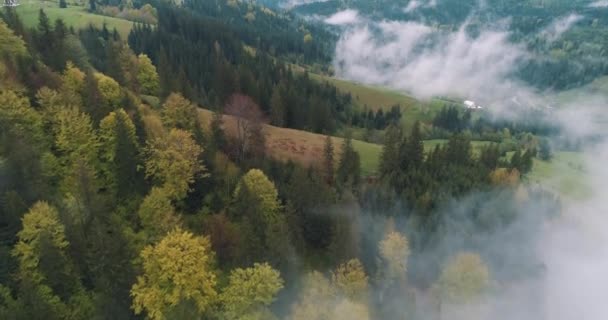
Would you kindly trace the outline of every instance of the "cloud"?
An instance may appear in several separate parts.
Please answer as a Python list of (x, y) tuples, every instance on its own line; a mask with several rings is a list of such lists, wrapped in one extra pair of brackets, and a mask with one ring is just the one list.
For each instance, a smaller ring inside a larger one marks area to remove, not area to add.
[(408, 4), (403, 10), (405, 13), (409, 13), (413, 12), (419, 8), (428, 8), (435, 7), (437, 4), (437, 0), (429, 0), (426, 2), (423, 0), (411, 0)]
[(344, 25), (355, 24), (361, 21), (358, 11), (350, 9), (348, 9), (336, 13), (329, 17), (324, 20), (326, 24), (335, 25)]
[(594, 2), (589, 5), (589, 7), (596, 8), (607, 8), (608, 6), (608, 0), (601, 0)]
[(326, 2), (330, 0), (288, 0), (286, 1), (280, 2), (280, 6), (284, 8), (291, 8), (303, 5), (307, 5), (308, 4)]
[(369, 84), (382, 85), (409, 92), (418, 97), (425, 98), (440, 95), (447, 95), (474, 98), (484, 103), (496, 100), (504, 100), (513, 97), (513, 87), (518, 86), (514, 81), (509, 79), (517, 63), (526, 57), (527, 53), (522, 46), (509, 42), (509, 33), (504, 31), (485, 31), (473, 38), (466, 31), (466, 25), (453, 32), (440, 31), (417, 22), (384, 22), (359, 26), (345, 32), (337, 43), (334, 63), (337, 76)]
[(560, 18), (556, 20), (543, 30), (540, 33), (540, 35), (550, 41), (554, 41), (560, 38), (562, 34), (569, 30), (571, 27), (583, 18), (581, 15), (573, 14)]
[[(509, 32), (503, 29), (482, 31), (474, 36), (466, 32), (467, 24), (454, 31), (442, 31), (421, 23), (384, 21), (380, 22), (361, 22), (346, 29), (337, 44), (334, 64), (337, 76), (365, 83), (385, 86), (411, 93), (418, 97), (426, 98), (439, 95), (469, 97), (484, 104), (501, 104), (508, 110), (515, 105), (553, 105), (554, 119), (563, 129), (566, 136), (584, 141), (584, 163), (574, 188), (581, 184), (589, 189), (584, 199), (573, 199), (565, 195), (561, 200), (561, 216), (541, 223), (540, 230), (534, 230), (535, 241), (526, 242), (519, 236), (528, 231), (530, 219), (548, 207), (540, 203), (519, 212), (521, 216), (513, 226), (493, 233), (491, 239), (482, 238), (478, 246), (485, 254), (498, 259), (494, 264), (506, 270), (520, 262), (511, 256), (521, 257), (517, 245), (522, 243), (532, 251), (533, 259), (541, 261), (543, 265), (537, 275), (514, 282), (498, 284), (500, 288), (478, 303), (480, 307), (463, 310), (463, 319), (518, 319), (525, 320), (540, 319), (567, 320), (577, 318), (595, 320), (605, 319), (608, 314), (608, 306), (605, 302), (605, 286), (608, 280), (608, 211), (605, 196), (608, 192), (608, 143), (590, 143), (588, 137), (608, 137), (607, 115), (608, 101), (606, 93), (579, 91), (584, 92), (567, 100), (553, 92), (540, 92), (520, 82), (513, 76), (522, 61), (529, 59), (530, 55), (524, 46), (511, 41)], [(538, 34), (552, 42), (583, 18), (575, 14), (559, 18)], [(458, 218), (458, 212), (468, 212), (480, 204), (472, 199), (483, 196), (479, 191), (447, 205), (448, 216), (455, 216), (459, 227), (468, 222)], [(443, 245), (451, 247), (469, 237), (483, 237), (482, 233), (476, 234), (454, 230), (444, 233)], [(481, 202), (491, 211), (504, 205), (496, 196), (490, 195)], [(445, 251), (429, 249), (427, 259), (432, 260)], [(428, 267), (427, 260), (420, 260), (421, 270)], [(449, 314), (450, 319), (459, 319), (455, 314)]]

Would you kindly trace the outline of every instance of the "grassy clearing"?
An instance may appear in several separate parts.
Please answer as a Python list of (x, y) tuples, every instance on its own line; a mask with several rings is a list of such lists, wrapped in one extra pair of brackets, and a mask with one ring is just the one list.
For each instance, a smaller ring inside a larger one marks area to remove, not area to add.
[(527, 182), (533, 185), (539, 185), (552, 190), (564, 196), (577, 199), (584, 198), (585, 194), (589, 194), (589, 186), (584, 183), (585, 176), (587, 173), (582, 153), (575, 152), (557, 152), (549, 162), (535, 159), (533, 169), (526, 177)]
[[(264, 130), (266, 138), (266, 144), (268, 153), (275, 159), (282, 161), (293, 161), (305, 166), (315, 166), (319, 165), (323, 158), (323, 150), (326, 136), (305, 131), (277, 127), (266, 125)], [(377, 171), (383, 146), (358, 140), (353, 140), (353, 145), (355, 149), (359, 154), (361, 158), (361, 166), (362, 174), (366, 176), (374, 175)], [(224, 126), (229, 135), (235, 132), (235, 119), (230, 116), (224, 116)], [(426, 152), (431, 151), (436, 145), (448, 143), (447, 140), (430, 140), (424, 142)], [(340, 150), (344, 140), (342, 138), (332, 137), (332, 139), (336, 153), (334, 158), (339, 159), (340, 155)], [(211, 120), (212, 112), (204, 109), (200, 109), (200, 116), (203, 123), (208, 125)], [(472, 142), (474, 152), (479, 150), (490, 142), (478, 141)]]
[(50, 1), (24, 0), (16, 9), (24, 24), (28, 27), (34, 27), (38, 25), (38, 20), (39, 10), (43, 9), (51, 21), (61, 18), (67, 26), (71, 26), (77, 29), (87, 28), (90, 24), (98, 27), (102, 27), (104, 22), (110, 30), (116, 28), (123, 39), (126, 39), (134, 23), (126, 20), (98, 15), (87, 12), (83, 6), (75, 6), (71, 5), (67, 8), (63, 9), (59, 8), (58, 1)]
[[(286, 161), (290, 160), (305, 166), (315, 166), (319, 165), (323, 158), (323, 152), (326, 136), (305, 131), (283, 128), (266, 125), (264, 131), (266, 138), (266, 144), (268, 153), (275, 159), (282, 161)], [(353, 145), (361, 157), (362, 171), (364, 175), (370, 175), (374, 173), (378, 165), (379, 156), (381, 152), (382, 146), (357, 140), (353, 140)], [(235, 119), (230, 116), (224, 116), (224, 127), (229, 135), (235, 131)], [(335, 158), (339, 159), (341, 146), (343, 143), (343, 138), (332, 137), (335, 153)], [(208, 125), (212, 116), (212, 112), (204, 109), (200, 109), (200, 116), (202, 121)]]
[[(424, 143), (425, 151), (428, 152), (432, 151), (437, 145), (441, 145), (446, 144), (450, 141), (446, 139), (435, 139), (433, 140), (428, 140), (424, 141)], [(474, 155), (477, 155), (481, 153), (482, 148), (492, 144), (492, 142), (490, 141), (471, 141), (472, 150)]]
[(372, 110), (376, 110), (380, 109), (387, 110), (396, 105), (400, 105), (402, 110), (402, 123), (406, 131), (409, 130), (417, 120), (426, 123), (431, 122), (436, 113), (447, 104), (453, 103), (442, 99), (434, 98), (429, 101), (420, 101), (410, 96), (395, 91), (380, 87), (370, 86), (326, 76), (310, 73), (310, 78), (320, 81), (326, 81), (333, 85), (339, 90), (344, 93), (349, 93), (353, 98), (355, 105), (360, 108), (366, 106)]
[(355, 103), (361, 107), (365, 105), (374, 110), (381, 109), (388, 109), (394, 105), (398, 104), (406, 108), (411, 107), (417, 104), (417, 100), (411, 97), (403, 95), (399, 93), (381, 88), (364, 85), (344, 80), (314, 74), (310, 74), (310, 78), (320, 81), (326, 81), (333, 85), (342, 92), (351, 94)]

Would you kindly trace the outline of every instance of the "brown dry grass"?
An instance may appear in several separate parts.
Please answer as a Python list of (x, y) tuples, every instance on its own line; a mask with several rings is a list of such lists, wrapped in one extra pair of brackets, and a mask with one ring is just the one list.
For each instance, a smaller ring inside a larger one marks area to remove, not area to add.
[[(285, 161), (292, 161), (304, 166), (316, 166), (320, 164), (323, 158), (323, 152), (326, 136), (305, 131), (277, 127), (269, 125), (264, 125), (264, 133), (266, 140), (266, 152), (276, 160)], [(367, 175), (372, 174), (376, 170), (381, 150), (381, 146), (355, 140), (353, 140), (353, 146), (359, 153), (361, 157), (361, 163), (362, 173)], [(234, 136), (236, 129), (236, 122), (233, 116), (223, 115), (224, 129), (229, 136)], [(205, 128), (209, 128), (213, 113), (210, 110), (200, 109), (199, 113), (201, 122)], [(343, 142), (343, 138), (332, 137), (335, 153), (334, 157), (336, 164), (340, 156), (340, 152)]]

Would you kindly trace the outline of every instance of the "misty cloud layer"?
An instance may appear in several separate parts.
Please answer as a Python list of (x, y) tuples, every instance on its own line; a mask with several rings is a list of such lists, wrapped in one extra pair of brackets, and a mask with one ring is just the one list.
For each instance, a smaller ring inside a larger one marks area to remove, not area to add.
[(332, 25), (345, 25), (354, 24), (360, 21), (359, 13), (356, 10), (348, 9), (336, 13), (325, 19), (325, 23)]
[(411, 0), (408, 4), (404, 9), (404, 12), (409, 13), (413, 12), (418, 9), (421, 8), (431, 8), (436, 6), (437, 4), (437, 0)]
[(335, 60), (335, 68), (338, 76), (364, 83), (382, 85), (409, 92), (414, 95), (423, 98), (441, 95), (468, 97), (483, 101), (490, 101), (508, 99), (512, 94), (514, 87), (519, 87), (510, 76), (519, 62), (526, 58), (527, 53), (522, 46), (508, 42), (509, 34), (505, 31), (484, 31), (474, 38), (466, 32), (466, 25), (453, 32), (441, 31), (417, 22), (392, 22), (384, 21), (373, 24), (363, 23), (345, 32), (337, 44)]
[(576, 14), (571, 14), (571, 15), (557, 19), (553, 22), (546, 28), (542, 32), (541, 30), (540, 36), (550, 41), (554, 41), (558, 39), (575, 24), (581, 20), (583, 16)]
[(284, 8), (292, 8), (298, 6), (303, 5), (320, 2), (325, 2), (329, 0), (287, 0), (285, 1), (280, 3), (280, 6)]
[(598, 8), (604, 8), (608, 7), (608, 0), (601, 0), (594, 2), (589, 5), (589, 7)]
[[(454, 31), (438, 30), (418, 22), (397, 22), (389, 21), (371, 22), (351, 19), (336, 47), (335, 68), (337, 76), (364, 83), (385, 86), (421, 97), (446, 96), (476, 99), (476, 101), (492, 103), (510, 101), (516, 104), (526, 105), (530, 101), (555, 101), (555, 93), (539, 92), (514, 79), (513, 75), (520, 63), (528, 58), (528, 53), (524, 47), (509, 40), (510, 33), (504, 30), (483, 30), (474, 37), (466, 32), (466, 25)], [(543, 271), (538, 277), (517, 283), (504, 284), (499, 291), (490, 294), (476, 304), (460, 310), (456, 310), (444, 319), (565, 320), (579, 319), (600, 320), (608, 318), (605, 288), (608, 283), (608, 208), (605, 197), (608, 192), (608, 144), (590, 145), (585, 150), (585, 169), (580, 178), (591, 190), (582, 200), (562, 196), (563, 216), (547, 221), (538, 232), (538, 247), (532, 248), (536, 259), (542, 261)], [(566, 101), (561, 101), (554, 110), (557, 120), (569, 137), (584, 139), (591, 135), (606, 136), (608, 132), (604, 114), (608, 105), (607, 96), (599, 94), (583, 94)], [(553, 42), (584, 17), (573, 14), (558, 18), (538, 35)], [(509, 241), (518, 241), (514, 230), (504, 230), (496, 236), (497, 242), (484, 242), (484, 250), (504, 250), (507, 256), (510, 246)], [(528, 208), (514, 228), (525, 226), (529, 219), (539, 212), (548, 209), (542, 203), (536, 207)], [(452, 205), (452, 213), (469, 209), (467, 199)], [(414, 11), (423, 3), (415, 0), (404, 11)], [(596, 1), (592, 7), (608, 7), (608, 1)], [(448, 235), (444, 242), (452, 245), (458, 241)], [(519, 261), (508, 261), (515, 264)]]

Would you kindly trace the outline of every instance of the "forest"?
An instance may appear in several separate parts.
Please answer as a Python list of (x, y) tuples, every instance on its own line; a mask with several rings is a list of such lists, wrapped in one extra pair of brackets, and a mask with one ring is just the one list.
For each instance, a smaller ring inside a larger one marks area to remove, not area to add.
[[(397, 105), (383, 111), (361, 108), (350, 95), (308, 73), (328, 67), (335, 34), (292, 16), (246, 2), (189, 0), (179, 6), (166, 2), (130, 3), (134, 10), (153, 5), (154, 20), (137, 21), (126, 39), (109, 26), (74, 29), (60, 19), (53, 21), (40, 9), (36, 27), (27, 27), (13, 8), (3, 8), (0, 23), (0, 319), (427, 319), (442, 315), (451, 306), (465, 305), (486, 293), (543, 273), (542, 263), (533, 252), (543, 222), (561, 213), (560, 199), (552, 192), (523, 183), (536, 158), (551, 159), (552, 149), (546, 137), (560, 133), (558, 128), (542, 123), (543, 117), (503, 121), (461, 110), (455, 105), (446, 105), (428, 121), (414, 119), (412, 128), (402, 126), (402, 108)], [(274, 158), (265, 144), (269, 125), (327, 135), (320, 156), (312, 166)], [(382, 151), (376, 175), (361, 174), (361, 154), (353, 147), (352, 131), (363, 128), (383, 132)], [(443, 137), (447, 142), (425, 151), (425, 139)], [(510, 237), (508, 253), (491, 244), (501, 237)], [(472, 137), (493, 141), (477, 151), (472, 147)], [(87, 10), (93, 11), (118, 4), (91, 1)], [(200, 108), (214, 111), (210, 122), (201, 117)], [(330, 136), (342, 134), (339, 145)], [(460, 234), (459, 241), (451, 241), (452, 234)]]

